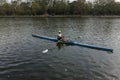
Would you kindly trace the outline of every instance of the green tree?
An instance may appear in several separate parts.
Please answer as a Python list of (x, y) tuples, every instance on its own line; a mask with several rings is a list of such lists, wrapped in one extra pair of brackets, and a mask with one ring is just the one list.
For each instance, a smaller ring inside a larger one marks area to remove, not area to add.
[(12, 15), (16, 15), (17, 13), (17, 9), (18, 11), (17, 6), (17, 1), (13, 1), (11, 5), (11, 9)]
[(68, 7), (68, 4), (63, 1), (57, 1), (53, 8), (55, 14), (66, 14), (68, 10), (67, 11)]
[(39, 3), (35, 2), (33, 2), (31, 8), (33, 16), (34, 15), (36, 15), (40, 13), (41, 5), (40, 7)]
[(86, 3), (83, 1), (77, 0), (79, 1), (75, 1), (70, 4), (70, 12), (71, 14), (75, 14), (78, 15), (76, 14), (81, 15), (87, 14), (90, 9), (90, 6)]
[(22, 2), (21, 4), (17, 6), (18, 12), (17, 13), (21, 15), (30, 15), (31, 13), (31, 9), (28, 3), (26, 3)]

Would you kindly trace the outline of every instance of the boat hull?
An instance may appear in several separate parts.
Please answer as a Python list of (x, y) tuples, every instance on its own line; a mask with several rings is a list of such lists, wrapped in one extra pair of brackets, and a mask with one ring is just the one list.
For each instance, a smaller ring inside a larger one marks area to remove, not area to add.
[[(98, 46), (88, 44), (80, 43), (75, 41), (65, 40), (67, 41), (63, 41), (63, 44), (74, 45), (85, 47), (95, 49), (107, 51), (113, 52), (113, 49), (108, 48), (104, 47)], [(38, 38), (52, 41), (57, 42), (59, 40), (56, 38), (50, 37), (37, 35), (36, 34), (32, 34), (32, 36)]]

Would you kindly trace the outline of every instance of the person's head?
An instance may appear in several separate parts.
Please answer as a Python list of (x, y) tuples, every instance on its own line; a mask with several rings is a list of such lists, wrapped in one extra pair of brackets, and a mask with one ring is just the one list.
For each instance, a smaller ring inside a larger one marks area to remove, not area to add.
[(61, 33), (61, 31), (57, 32), (60, 33)]

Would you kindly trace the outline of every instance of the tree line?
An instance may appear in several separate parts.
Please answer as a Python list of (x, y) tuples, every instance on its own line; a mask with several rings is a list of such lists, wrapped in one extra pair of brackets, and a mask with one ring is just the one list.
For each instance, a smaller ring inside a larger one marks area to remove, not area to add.
[(49, 0), (48, 1), (44, 0), (33, 0), (35, 1), (31, 3), (27, 2), (23, 2), (19, 4), (18, 3), (17, 1), (13, 1), (12, 3), (6, 3), (2, 5), (0, 5), (0, 15), (42, 15), (46, 14), (51, 15), (120, 15), (120, 3), (118, 2), (110, 1), (112, 2), (102, 3), (102, 4), (98, 2), (95, 2), (94, 4), (90, 2), (86, 2), (81, 0), (74, 1), (72, 2), (61, 0), (54, 0), (51, 4), (48, 2)]

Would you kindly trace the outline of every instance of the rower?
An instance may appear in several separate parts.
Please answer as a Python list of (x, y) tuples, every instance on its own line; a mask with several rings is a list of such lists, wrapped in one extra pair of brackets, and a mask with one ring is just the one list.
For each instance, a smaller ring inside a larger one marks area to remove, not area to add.
[(60, 30), (57, 35), (57, 39), (61, 41), (63, 41), (64, 40), (64, 36), (60, 33), (62, 32)]
[(61, 48), (63, 45), (64, 40), (64, 36), (62, 34), (60, 30), (57, 35), (58, 42), (57, 43), (58, 49), (62, 49)]

